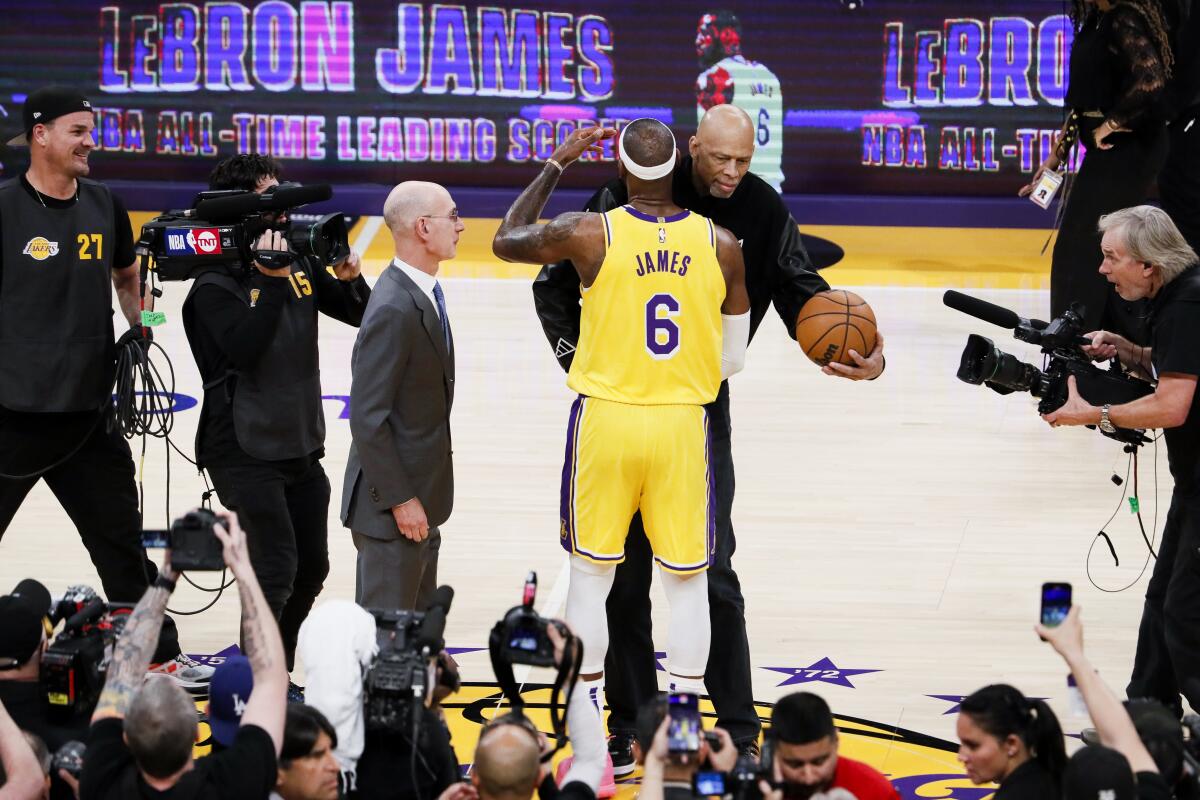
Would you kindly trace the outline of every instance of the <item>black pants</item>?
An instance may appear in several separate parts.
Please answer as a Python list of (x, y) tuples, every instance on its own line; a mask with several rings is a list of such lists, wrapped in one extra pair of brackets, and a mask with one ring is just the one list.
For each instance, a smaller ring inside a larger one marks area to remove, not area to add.
[(1193, 709), (1200, 709), (1200, 497), (1187, 498), (1176, 492), (1173, 496), (1152, 576), (1147, 589), (1131, 679), (1126, 691), (1129, 697), (1149, 697), (1159, 700), (1178, 713), (1181, 709), (1180, 694), (1184, 695)]
[(1119, 333), (1137, 342), (1147, 343), (1144, 303), (1122, 300), (1098, 270), (1102, 260), (1101, 237), (1097, 227), (1100, 216), (1124, 208), (1144, 203), (1167, 155), (1167, 133), (1163, 127), (1137, 133), (1113, 136), (1114, 146), (1110, 150), (1089, 149), (1070, 187), (1052, 257), (1051, 276), (1051, 315), (1058, 318), (1072, 303), (1079, 302), (1085, 305), (1084, 331), (1103, 329)]
[[(755, 739), (762, 728), (753, 700), (749, 648), (740, 583), (731, 563), (736, 545), (731, 519), (735, 482), (731, 445), (728, 384), (723, 382), (716, 401), (708, 406), (711, 429), (711, 447), (717, 507), (717, 522), (714, 560), (708, 572), (708, 584), (712, 640), (704, 682), (718, 714), (718, 725), (728, 731), (735, 742), (742, 743)], [(607, 601), (610, 641), (605, 667), (606, 698), (611, 711), (609, 731), (635, 734), (638, 708), (655, 696), (658, 690), (652, 633), (650, 591), (653, 565), (652, 555), (640, 515), (634, 517), (625, 546), (626, 559), (617, 569), (614, 585)]]
[[(94, 415), (27, 414), (7, 411), (0, 412), (0, 472), (16, 476), (35, 472), (61, 459), (87, 437), (81, 448), (61, 464), (41, 475), (76, 527), (101, 580), (104, 597), (108, 602), (137, 604), (158, 570), (141, 547), (141, 519), (139, 514), (134, 465), (129, 446), (119, 431), (106, 432), (104, 419), (96, 422)], [(0, 479), (0, 538), (5, 532), (38, 477), (19, 479)], [(174, 620), (165, 616), (153, 661), (167, 661), (180, 653), (178, 634)]]
[(1158, 182), (1161, 203), (1192, 248), (1200, 252), (1200, 105), (1185, 111), (1169, 128), (1169, 147), (1167, 161), (1159, 175)]
[(240, 524), (246, 533), (251, 562), (265, 597), (278, 622), (289, 671), (293, 668), (298, 634), (301, 625), (308, 615), (329, 571), (327, 532), (327, 516), (331, 487), (319, 461), (314, 459), (309, 463), (302, 462), (274, 465), (267, 463), (207, 468), (223, 505), (237, 512)]

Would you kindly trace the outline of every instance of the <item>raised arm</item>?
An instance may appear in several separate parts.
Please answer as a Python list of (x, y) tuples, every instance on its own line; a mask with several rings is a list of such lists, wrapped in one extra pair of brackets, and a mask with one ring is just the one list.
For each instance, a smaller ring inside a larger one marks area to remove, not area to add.
[(612, 129), (594, 128), (575, 132), (556, 149), (539, 174), (510, 207), (493, 239), (493, 253), (505, 261), (539, 264), (569, 259), (581, 270), (597, 259), (595, 236), (576, 236), (576, 230), (583, 221), (593, 215), (577, 212), (560, 215), (544, 226), (537, 221), (564, 169), (586, 152), (600, 152), (600, 141), (617, 135)]
[(234, 514), (224, 514), (223, 523), (215, 526), (213, 530), (222, 543), (225, 562), (237, 580), (242, 610), (241, 622), (244, 651), (252, 667), (254, 687), (241, 719), (241, 725), (255, 725), (266, 731), (273, 741), (277, 756), (281, 748), (286, 712), (288, 676), (280, 632), (251, 565), (245, 536)]
[[(143, 683), (152, 655), (156, 649), (166, 607), (171, 589), (158, 585), (151, 585), (128, 617), (123, 630), (115, 644), (104, 687), (92, 717), (93, 722), (107, 718), (124, 718), (134, 694)], [(170, 567), (170, 556), (167, 550), (160, 574), (167, 586), (173, 587), (179, 575)]]
[(0, 763), (3, 767), (5, 781), (0, 787), (0, 800), (25, 800), (42, 796), (44, 784), (41, 768), (34, 754), (21, 731), (0, 702)]

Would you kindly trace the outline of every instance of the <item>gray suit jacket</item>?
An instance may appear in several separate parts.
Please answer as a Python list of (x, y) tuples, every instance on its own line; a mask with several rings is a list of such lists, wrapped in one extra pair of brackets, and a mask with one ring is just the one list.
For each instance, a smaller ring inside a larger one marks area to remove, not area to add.
[(342, 493), (341, 518), (345, 526), (372, 538), (391, 540), (400, 536), (390, 509), (416, 496), (423, 505), (431, 527), (445, 523), (451, 512), (453, 500), (452, 450), (449, 417), (453, 399), (455, 365), (452, 346), (448, 353), (440, 320), (430, 299), (393, 263), (382, 273), (371, 294), (353, 350), (350, 424), (352, 439)]

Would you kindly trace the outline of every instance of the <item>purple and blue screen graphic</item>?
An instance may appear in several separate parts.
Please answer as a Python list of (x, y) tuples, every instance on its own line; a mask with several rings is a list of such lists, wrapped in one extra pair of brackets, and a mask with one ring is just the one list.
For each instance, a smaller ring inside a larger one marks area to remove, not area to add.
[[(289, 0), (178, 2), (60, 0), (51, 5), (0, 0), (0, 125), (17, 132), (22, 97), (41, 84), (64, 83), (86, 90), (95, 106), (99, 151), (93, 163), (97, 178), (203, 181), (217, 159), (238, 152), (263, 152), (282, 160), (289, 178), (304, 181), (387, 184), (412, 177), (458, 186), (517, 187), (573, 130), (595, 124), (617, 126), (642, 115), (670, 124), (684, 150), (703, 110), (719, 101), (740, 106), (755, 120), (770, 120), (771, 147), (761, 147), (753, 167), (789, 193), (1005, 195), (1014, 194), (1050, 150), (1062, 121), (1072, 33), (1060, 0), (985, 2), (870, 0), (853, 11), (839, 0), (765, 0), (708, 4), (685, 0), (662, 0), (653, 4), (554, 0), (518, 4)], [(615, 174), (612, 141), (563, 175), (564, 185), (589, 188)], [(697, 29), (702, 13), (725, 9), (737, 17), (703, 45)], [(24, 153), (5, 149), (0, 155), (6, 175), (23, 165)]]

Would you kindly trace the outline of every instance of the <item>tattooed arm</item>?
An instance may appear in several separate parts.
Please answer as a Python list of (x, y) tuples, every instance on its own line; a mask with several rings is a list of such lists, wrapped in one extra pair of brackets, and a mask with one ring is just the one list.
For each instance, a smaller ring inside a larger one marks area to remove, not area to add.
[(238, 583), (242, 612), (241, 616), (243, 647), (252, 668), (254, 687), (240, 721), (241, 726), (254, 725), (266, 731), (273, 740), (277, 756), (281, 747), (286, 713), (288, 677), (280, 632), (251, 565), (245, 536), (234, 514), (222, 515), (224, 524), (215, 526), (216, 535), (222, 542), (225, 561)]
[[(104, 687), (92, 717), (93, 722), (106, 718), (124, 718), (134, 694), (144, 681), (151, 657), (156, 648), (170, 592), (166, 589), (151, 585), (128, 617), (123, 630), (115, 644)], [(160, 574), (173, 582), (179, 577), (171, 568), (168, 551)]]
[(541, 264), (570, 258), (579, 270), (585, 286), (590, 284), (604, 252), (602, 224), (596, 214), (576, 212), (560, 215), (546, 225), (537, 224), (537, 220), (559, 179), (562, 170), (586, 152), (600, 152), (602, 140), (615, 136), (615, 131), (599, 128), (576, 132), (556, 149), (539, 174), (510, 207), (493, 241), (493, 253), (505, 261)]

